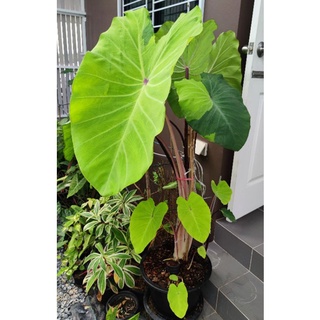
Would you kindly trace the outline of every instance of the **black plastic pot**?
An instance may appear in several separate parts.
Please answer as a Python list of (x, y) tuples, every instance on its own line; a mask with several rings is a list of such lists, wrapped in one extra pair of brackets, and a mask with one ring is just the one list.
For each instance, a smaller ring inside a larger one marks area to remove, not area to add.
[(125, 302), (124, 306), (122, 308), (123, 310), (119, 312), (119, 317), (115, 318), (121, 320), (125, 320), (129, 319), (137, 313), (139, 308), (139, 304), (137, 296), (132, 292), (124, 290), (125, 291), (122, 291), (117, 294), (113, 294), (108, 300), (106, 306), (106, 313), (110, 307), (114, 307), (119, 305)]
[[(162, 312), (155, 308), (155, 307), (151, 298), (150, 294), (150, 290), (149, 290), (145, 293), (144, 297), (143, 302), (146, 313), (150, 316), (151, 319), (156, 320), (182, 320), (174, 315), (173, 314), (170, 318)], [(202, 312), (203, 308), (203, 304), (204, 302), (202, 294), (200, 296), (197, 304), (193, 311), (189, 311), (183, 319), (186, 320), (194, 320), (198, 319)]]
[(84, 270), (78, 270), (74, 271), (73, 275), (72, 275), (74, 280), (74, 284), (77, 286), (82, 288), (84, 285), (83, 286), (83, 281), (86, 275), (87, 271), (86, 269)]
[[(157, 315), (159, 318), (156, 317), (152, 319), (159, 319), (174, 320), (178, 319), (172, 311), (169, 304), (167, 297), (168, 290), (161, 287), (156, 284), (149, 279), (146, 274), (144, 268), (143, 264), (145, 257), (141, 260), (141, 270), (142, 276), (148, 287), (148, 292), (144, 297), (144, 306), (147, 312), (153, 309), (153, 313)], [(208, 272), (205, 277), (204, 281), (197, 286), (191, 289), (188, 289), (188, 310), (185, 319), (197, 319), (202, 312), (203, 302), (203, 298), (201, 289), (205, 282), (208, 281), (212, 271), (212, 265), (210, 260), (207, 256), (204, 261), (203, 265), (207, 265)], [(150, 300), (152, 306), (150, 306)], [(153, 315), (149, 314), (151, 317)]]

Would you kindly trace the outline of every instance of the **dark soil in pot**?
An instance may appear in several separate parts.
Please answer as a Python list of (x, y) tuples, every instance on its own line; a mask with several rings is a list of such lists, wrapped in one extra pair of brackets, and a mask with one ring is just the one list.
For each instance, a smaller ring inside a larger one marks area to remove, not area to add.
[[(148, 254), (144, 257), (143, 264), (144, 273), (152, 282), (156, 284), (162, 288), (167, 289), (170, 282), (169, 277), (170, 274), (167, 270), (167, 266), (166, 259), (173, 257), (173, 245), (170, 243), (166, 243), (163, 245), (158, 247), (153, 250), (149, 250)], [(180, 265), (178, 275), (182, 277), (185, 284), (188, 289), (194, 288), (201, 284), (209, 278), (212, 270), (211, 264), (207, 263), (209, 259), (204, 259), (199, 256), (196, 251), (196, 248), (192, 247), (189, 254), (189, 262), (180, 261)], [(190, 262), (193, 255), (194, 255), (194, 259), (190, 267)]]
[(127, 291), (122, 291), (117, 294), (112, 295), (107, 302), (107, 312), (110, 307), (118, 307), (118, 310), (116, 318), (117, 319), (125, 320), (128, 319), (134, 315), (138, 312), (139, 305), (138, 300), (136, 296), (133, 292)]

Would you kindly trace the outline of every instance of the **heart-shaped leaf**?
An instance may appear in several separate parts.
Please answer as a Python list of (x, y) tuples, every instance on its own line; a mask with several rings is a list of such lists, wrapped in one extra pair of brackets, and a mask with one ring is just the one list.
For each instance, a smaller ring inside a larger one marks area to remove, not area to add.
[(208, 67), (203, 72), (214, 74), (221, 74), (228, 83), (233, 87), (241, 91), (241, 81), (242, 77), (241, 66), (241, 57), (239, 51), (238, 52), (239, 43), (234, 32), (232, 31), (228, 31), (220, 34), (215, 43), (213, 44), (209, 59)]
[[(211, 109), (204, 114), (199, 120), (193, 120), (188, 123), (192, 128), (210, 141), (213, 134), (215, 142), (228, 149), (239, 151), (246, 141), (250, 130), (250, 115), (242, 100), (241, 93), (236, 89), (230, 86), (224, 79), (222, 75), (210, 74), (203, 73), (202, 76), (202, 82), (206, 88), (211, 99), (212, 103)], [(181, 102), (181, 108), (185, 108), (190, 109), (189, 102), (185, 101), (183, 106)], [(202, 106), (193, 105), (194, 110)], [(197, 94), (204, 94), (204, 92), (199, 90)], [(184, 85), (190, 85), (188, 81)], [(196, 89), (192, 87), (194, 91)]]
[(216, 185), (214, 181), (212, 179), (211, 183), (211, 187), (213, 192), (216, 196), (221, 202), (221, 203), (225, 205), (230, 201), (232, 194), (232, 190), (226, 181), (222, 180)]
[(194, 192), (191, 192), (187, 200), (182, 197), (178, 197), (177, 202), (177, 206), (178, 216), (181, 222), (188, 233), (192, 237), (203, 244), (207, 239), (209, 235), (210, 231), (211, 212), (207, 204), (203, 198), (199, 195)]
[(182, 318), (184, 317), (187, 311), (188, 307), (188, 293), (185, 284), (181, 281), (177, 286), (174, 284), (170, 284), (167, 296), (171, 310), (174, 312), (177, 317)]
[(192, 38), (202, 32), (202, 16), (200, 8), (196, 7), (187, 14), (182, 14), (165, 35), (155, 42), (152, 25), (148, 11), (144, 8), (127, 12), (125, 17), (118, 17), (114, 18), (110, 28), (100, 36), (99, 41), (91, 52), (86, 53), (73, 82), (70, 106), (71, 131), (75, 154), (82, 172), (85, 177), (101, 195), (113, 195), (141, 178), (151, 164), (153, 157), (153, 145), (155, 136), (161, 132), (164, 126), (165, 112), (164, 104), (170, 89), (172, 71), (177, 61)]
[(148, 200), (140, 202), (135, 209), (132, 214), (129, 228), (131, 241), (136, 253), (141, 253), (149, 243), (155, 236), (162, 223), (163, 218), (167, 211), (168, 207), (166, 203), (162, 202), (155, 206), (154, 201), (151, 197)]

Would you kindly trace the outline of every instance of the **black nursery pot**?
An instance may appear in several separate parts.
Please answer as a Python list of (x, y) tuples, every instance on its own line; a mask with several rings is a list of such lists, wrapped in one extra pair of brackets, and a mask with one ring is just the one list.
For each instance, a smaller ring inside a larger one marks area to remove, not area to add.
[(122, 291), (117, 294), (113, 294), (108, 300), (106, 306), (106, 312), (108, 312), (109, 306), (114, 307), (123, 303), (121, 310), (119, 313), (119, 315), (116, 319), (122, 320), (126, 320), (129, 319), (137, 313), (139, 308), (139, 304), (137, 296), (132, 292), (124, 290), (125, 291)]
[[(168, 289), (165, 289), (156, 284), (157, 283), (152, 282), (146, 274), (144, 266), (144, 262), (148, 255), (142, 258), (141, 265), (141, 270), (142, 276), (148, 287), (147, 299), (145, 295), (144, 303), (146, 311), (151, 310), (150, 306), (146, 305), (151, 298), (153, 308), (155, 309), (157, 314), (159, 314), (159, 318), (152, 318), (155, 319), (164, 319), (168, 320), (174, 319), (178, 319), (172, 311), (169, 304), (167, 297)], [(212, 265), (210, 260), (207, 256), (203, 261), (204, 268), (207, 270), (204, 280), (196, 286), (194, 288), (188, 289), (188, 304), (187, 319), (197, 319), (201, 313), (203, 305), (203, 298), (201, 289), (205, 282), (208, 281), (212, 271)], [(201, 310), (198, 310), (200, 306)]]
[(74, 280), (74, 284), (77, 286), (82, 288), (84, 285), (83, 286), (83, 281), (86, 275), (87, 271), (86, 269), (84, 270), (78, 270), (74, 271), (73, 275), (72, 275)]

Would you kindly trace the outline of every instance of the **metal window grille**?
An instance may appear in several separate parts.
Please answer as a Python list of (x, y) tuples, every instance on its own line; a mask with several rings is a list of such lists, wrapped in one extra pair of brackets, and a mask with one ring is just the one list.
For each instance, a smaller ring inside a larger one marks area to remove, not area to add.
[(205, 0), (130, 0), (118, 0), (118, 16), (122, 16), (125, 12), (129, 10), (133, 10), (144, 7), (147, 8), (150, 13), (151, 18), (153, 25), (156, 31), (165, 21), (174, 21), (178, 18), (181, 13), (191, 11), (197, 4), (201, 9), (203, 13), (204, 8)]
[(79, 66), (86, 50), (85, 23), (85, 19), (84, 0), (58, 0), (57, 11), (57, 115), (59, 118), (68, 116), (69, 112), (69, 104), (71, 93), (71, 87), (72, 81)]

